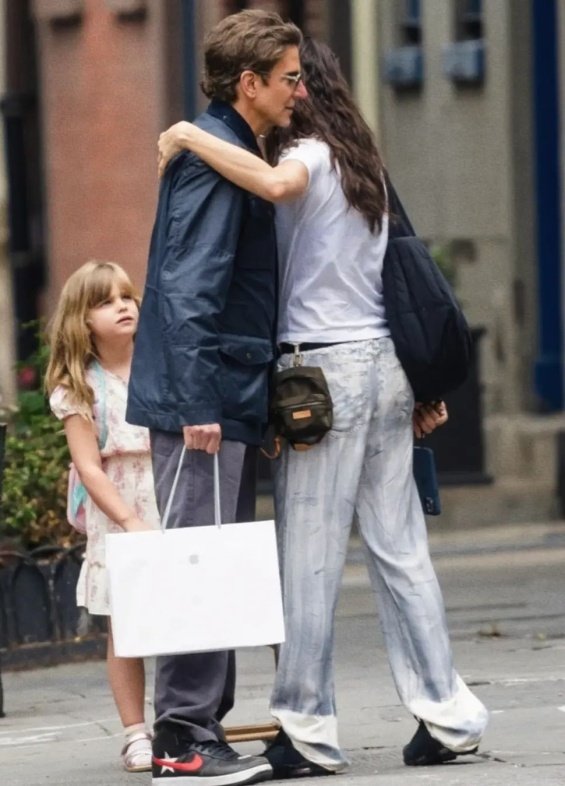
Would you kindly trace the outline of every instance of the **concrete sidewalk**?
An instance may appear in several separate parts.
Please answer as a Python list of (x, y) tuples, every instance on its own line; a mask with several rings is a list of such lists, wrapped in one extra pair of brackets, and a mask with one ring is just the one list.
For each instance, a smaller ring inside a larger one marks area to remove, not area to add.
[[(380, 634), (376, 628), (373, 601), (355, 541), (344, 580), (336, 628), (336, 679), (341, 741), (352, 762), (349, 772), (331, 779), (334, 786), (376, 784), (399, 786), (410, 784), (546, 786), (565, 785), (565, 528), (561, 523), (453, 533), (432, 532), (431, 540), (440, 579), (443, 585), (458, 671), (491, 710), (491, 722), (479, 754), (441, 767), (410, 769), (402, 765), (401, 749), (415, 730), (415, 722), (400, 705), (392, 682)], [(104, 663), (94, 662), (4, 675), (7, 718), (0, 720), (0, 783), (4, 786), (92, 786), (150, 784), (149, 774), (129, 775), (119, 766), (120, 729), (105, 677)], [(272, 652), (267, 648), (239, 652), (238, 702), (226, 725), (268, 721), (268, 700), (273, 674)], [(262, 749), (259, 742), (238, 746), (246, 752)], [(148, 695), (148, 715), (152, 706)]]

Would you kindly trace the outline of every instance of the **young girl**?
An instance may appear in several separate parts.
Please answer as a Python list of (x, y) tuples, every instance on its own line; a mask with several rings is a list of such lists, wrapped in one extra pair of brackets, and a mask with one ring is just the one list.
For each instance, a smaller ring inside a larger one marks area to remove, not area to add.
[[(126, 532), (159, 527), (159, 521), (154, 494), (148, 430), (125, 423), (128, 380), (138, 316), (139, 301), (125, 272), (115, 263), (90, 261), (73, 273), (64, 286), (52, 324), (50, 361), (45, 379), (52, 411), (63, 423), (72, 459), (88, 494), (85, 511), (87, 538), (86, 552), (77, 587), (77, 603), (95, 615), (110, 615), (105, 563), (105, 535), (109, 532)], [(114, 654), (111, 625), (108, 619), (107, 665), (109, 680), (126, 736), (122, 757), (125, 769), (133, 773), (151, 769), (151, 736), (146, 728), (144, 718), (145, 671), (142, 659), (117, 658)]]

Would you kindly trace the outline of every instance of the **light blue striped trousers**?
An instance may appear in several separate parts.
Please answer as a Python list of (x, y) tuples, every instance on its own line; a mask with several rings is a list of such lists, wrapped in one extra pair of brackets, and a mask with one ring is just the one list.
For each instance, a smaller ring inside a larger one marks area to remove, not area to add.
[[(346, 556), (352, 520), (357, 516), (392, 671), (401, 701), (414, 716), (425, 721), (431, 734), (452, 750), (463, 753), (477, 746), (488, 720), (487, 710), (454, 670), (442, 596), (429, 555), (426, 524), (412, 474), (412, 429), (413, 395), (389, 337), (337, 345), (304, 353), (304, 364), (323, 367), (334, 403), (334, 426), (319, 445), (303, 453), (286, 448), (278, 463), (275, 480), (275, 502), (283, 583), (287, 639), (281, 648), (271, 708), (298, 750), (310, 760), (337, 772), (345, 767), (348, 761), (339, 746), (334, 693), (333, 654), (334, 614)], [(292, 355), (282, 355), (278, 368), (291, 366)]]

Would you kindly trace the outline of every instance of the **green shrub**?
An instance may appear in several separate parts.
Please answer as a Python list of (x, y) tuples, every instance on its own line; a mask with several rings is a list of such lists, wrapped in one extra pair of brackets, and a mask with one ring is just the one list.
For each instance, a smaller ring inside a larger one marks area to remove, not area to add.
[(457, 266), (448, 246), (444, 244), (436, 244), (431, 245), (430, 249), (430, 254), (444, 276), (452, 288), (455, 289), (457, 284)]
[(17, 411), (8, 414), (9, 430), (6, 438), (0, 534), (3, 539), (14, 538), (26, 549), (45, 544), (69, 545), (78, 538), (66, 520), (66, 504), (67, 472), (70, 458), (62, 425), (50, 412), (47, 400), (39, 387), (42, 383), (47, 350), (43, 343), (40, 348), (20, 369), (26, 371), (36, 388), (19, 392)]

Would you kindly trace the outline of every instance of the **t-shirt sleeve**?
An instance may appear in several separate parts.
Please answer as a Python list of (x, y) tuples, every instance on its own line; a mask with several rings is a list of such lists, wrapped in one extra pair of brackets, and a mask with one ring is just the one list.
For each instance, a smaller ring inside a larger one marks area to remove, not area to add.
[(69, 390), (63, 386), (57, 386), (49, 398), (49, 403), (51, 410), (57, 419), (62, 420), (72, 415), (78, 414), (86, 416), (85, 408), (77, 404), (72, 397)]
[(283, 152), (280, 158), (280, 163), (291, 160), (298, 161), (304, 164), (308, 172), (310, 183), (315, 178), (316, 174), (329, 166), (329, 152), (327, 146), (323, 143), (317, 140), (311, 139), (304, 139)]

